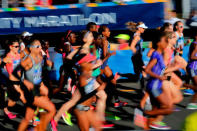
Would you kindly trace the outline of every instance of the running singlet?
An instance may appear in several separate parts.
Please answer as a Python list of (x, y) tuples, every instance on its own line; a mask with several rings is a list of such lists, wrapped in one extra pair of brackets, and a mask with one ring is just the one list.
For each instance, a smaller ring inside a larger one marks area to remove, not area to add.
[[(92, 76), (95, 77), (99, 76), (101, 72), (100, 71), (100, 67), (99, 67), (95, 69), (94, 69), (92, 73)], [(96, 51), (96, 60), (99, 60), (100, 58), (98, 48)], [(94, 64), (96, 62), (95, 60)]]
[(94, 78), (90, 78), (86, 80), (87, 84), (84, 88), (85, 95), (86, 94), (88, 94), (94, 91), (94, 87), (96, 79)]
[[(103, 49), (99, 48), (99, 51), (98, 49), (100, 56), (101, 57), (99, 58), (104, 59), (103, 53)], [(103, 64), (101, 67), (101, 69), (103, 69), (107, 66), (108, 60), (108, 58)], [(107, 48), (107, 52), (110, 53), (110, 43), (108, 42)]]
[(176, 45), (175, 48), (180, 48), (180, 46), (182, 50), (184, 46), (184, 38), (182, 33), (180, 37), (177, 32), (175, 32), (177, 39)]
[(166, 54), (167, 52), (169, 57), (167, 61), (168, 62), (167, 65), (171, 63), (173, 59), (174, 50), (170, 48), (166, 48), (165, 50)]
[[(165, 68), (165, 64), (163, 58), (163, 56), (156, 51), (154, 51), (151, 57), (150, 61), (154, 59), (158, 60), (157, 61), (157, 62), (152, 69), (152, 73), (153, 72), (156, 74), (161, 76), (162, 75), (163, 75)], [(152, 77), (150, 77), (147, 84), (147, 89), (150, 90), (155, 87), (157, 88), (161, 88), (162, 82), (162, 81), (156, 78)]]
[(7, 55), (10, 59), (11, 57), (11, 63), (7, 63), (6, 65), (6, 69), (9, 75), (10, 74), (11, 74), (16, 67), (20, 64), (20, 54), (16, 54), (16, 56), (15, 57), (10, 54), (12, 53), (8, 53)]
[[(136, 54), (140, 53), (141, 55), (142, 49), (143, 40), (140, 35), (140, 40), (138, 42), (135, 47), (136, 49)], [(134, 37), (139, 34), (135, 33), (133, 37)]]
[(42, 81), (42, 62), (40, 62), (36, 64), (34, 60), (31, 56), (30, 54), (29, 56), (33, 64), (32, 68), (30, 70), (26, 71), (25, 72), (25, 78), (31, 82), (35, 85), (39, 85)]

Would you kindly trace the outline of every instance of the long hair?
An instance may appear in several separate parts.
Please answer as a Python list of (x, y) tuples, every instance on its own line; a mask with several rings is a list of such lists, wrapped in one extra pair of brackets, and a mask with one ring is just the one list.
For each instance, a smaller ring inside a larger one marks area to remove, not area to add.
[(17, 38), (13, 37), (14, 38), (10, 38), (10, 39), (6, 41), (6, 45), (5, 52), (3, 56), (4, 58), (10, 51), (10, 45), (11, 47), (14, 43), (15, 42), (19, 42), (19, 40)]
[(128, 22), (125, 24), (128, 29), (133, 32), (136, 32), (137, 30), (137, 26), (138, 26), (145, 23), (141, 22), (136, 23), (132, 21), (131, 21), (129, 22)]
[(162, 37), (166, 37), (166, 39), (172, 39), (173, 34), (174, 32), (167, 31), (161, 32), (159, 29), (155, 34), (155, 36), (153, 40), (152, 41), (152, 45), (153, 49), (157, 49), (158, 47), (158, 41), (159, 43)]

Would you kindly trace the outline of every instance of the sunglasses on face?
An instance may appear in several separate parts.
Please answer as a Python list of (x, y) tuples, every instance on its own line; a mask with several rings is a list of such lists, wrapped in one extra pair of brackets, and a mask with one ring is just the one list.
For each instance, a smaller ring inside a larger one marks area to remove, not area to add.
[(183, 26), (179, 26), (179, 28), (183, 28)]
[(39, 45), (32, 45), (29, 47), (36, 48), (41, 48), (41, 46)]
[(13, 46), (11, 47), (18, 48), (19, 48), (19, 46)]

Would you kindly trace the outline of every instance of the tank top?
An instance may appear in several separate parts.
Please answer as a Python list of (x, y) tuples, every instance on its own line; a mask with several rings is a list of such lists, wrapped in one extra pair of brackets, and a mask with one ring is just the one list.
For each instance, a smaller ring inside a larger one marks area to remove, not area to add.
[(27, 71), (25, 71), (25, 78), (29, 81), (33, 83), (35, 85), (39, 85), (42, 81), (42, 64), (41, 60), (40, 62), (36, 64), (34, 60), (31, 56), (30, 54), (29, 57), (31, 59), (32, 63), (33, 63), (32, 68)]
[(176, 43), (175, 48), (180, 48), (181, 46), (183, 50), (184, 44), (184, 37), (182, 32), (181, 36), (179, 36), (179, 35), (176, 31), (175, 33), (177, 38), (177, 42)]
[(6, 67), (8, 74), (11, 74), (12, 73), (15, 68), (16, 70), (16, 68), (20, 63), (21, 59), (20, 58), (20, 54), (16, 54), (15, 56), (11, 55), (11, 53), (8, 53), (7, 55), (10, 59), (11, 57), (11, 63), (7, 63), (6, 66)]
[(90, 78), (86, 80), (87, 84), (84, 88), (85, 95), (86, 94), (88, 94), (94, 91), (94, 87), (96, 79), (93, 77)]
[[(92, 76), (95, 77), (99, 76), (101, 72), (100, 69), (100, 67), (99, 67), (95, 69), (94, 69), (92, 73)], [(97, 48), (96, 53), (96, 57), (97, 59), (95, 60), (99, 60), (100, 58), (99, 52)], [(93, 62), (96, 63), (96, 62), (97, 61)]]
[(134, 33), (133, 39), (136, 35), (139, 35), (140, 37), (140, 39), (137, 43), (135, 47), (136, 49), (136, 54), (140, 53), (141, 55), (142, 49), (143, 39), (141, 37), (138, 33)]
[[(192, 60), (190, 59), (188, 63), (188, 67), (191, 69), (197, 70), (197, 60)], [(193, 42), (193, 44), (197, 44), (197, 42)], [(197, 53), (194, 55), (197, 56)]]
[[(153, 72), (156, 74), (161, 76), (162, 75), (163, 75), (165, 68), (166, 67), (163, 59), (163, 56), (156, 51), (154, 51), (151, 57), (150, 61), (154, 59), (157, 59), (157, 63), (153, 66), (152, 71)], [(154, 78), (152, 79), (157, 79), (155, 78)]]
[(168, 53), (169, 57), (167, 61), (168, 63), (166, 64), (170, 64), (173, 59), (173, 53), (174, 53), (173, 49), (169, 48), (167, 48), (166, 47), (165, 52)]
[[(103, 49), (101, 48), (98, 49), (100, 56), (100, 58), (103, 59), (104, 58), (103, 53)], [(110, 52), (110, 44), (108, 40), (107, 51), (108, 52)], [(106, 59), (106, 61), (107, 61), (107, 60)]]

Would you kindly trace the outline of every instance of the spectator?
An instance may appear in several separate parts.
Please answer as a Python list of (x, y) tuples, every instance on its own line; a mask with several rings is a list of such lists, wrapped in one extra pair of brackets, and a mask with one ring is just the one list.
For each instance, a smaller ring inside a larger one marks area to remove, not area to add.
[(170, 18), (169, 19), (164, 21), (165, 23), (169, 23), (173, 25), (178, 21), (183, 21), (181, 19), (177, 18), (177, 14), (175, 10), (174, 10), (170, 12)]

